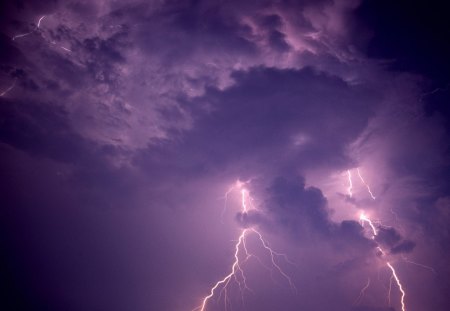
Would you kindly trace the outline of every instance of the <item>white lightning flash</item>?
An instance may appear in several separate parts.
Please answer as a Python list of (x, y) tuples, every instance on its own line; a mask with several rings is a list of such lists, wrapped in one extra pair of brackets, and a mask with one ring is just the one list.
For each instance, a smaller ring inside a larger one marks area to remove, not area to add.
[(372, 192), (369, 185), (367, 184), (362, 176), (359, 168), (357, 168), (357, 172), (359, 177), (361, 181), (365, 186), (372, 199), (375, 200), (376, 198)]
[[(29, 35), (37, 31), (40, 27), (42, 20), (47, 16), (45, 15), (44, 15), (40, 17), (35, 28), (29, 32), (21, 34), (16, 35), (12, 37), (12, 40), (15, 41), (16, 39), (24, 37)], [(54, 41), (50, 41), (49, 43), (56, 46), (61, 49), (68, 52), (72, 52), (72, 50), (66, 47), (62, 46), (58, 44)]]
[[(394, 280), (395, 278), (396, 283), (401, 294), (400, 303), (401, 303), (402, 311), (406, 311), (405, 300), (406, 293), (400, 280), (395, 269), (389, 261), (386, 261), (386, 264), (391, 271), (392, 274), (391, 281), (393, 276)], [(360, 218), (361, 223), (364, 224), (364, 221), (368, 223), (371, 229), (372, 233), (372, 240), (373, 238), (374, 240), (378, 233), (375, 226), (369, 217), (368, 217), (363, 213), (361, 213)], [(377, 248), (380, 252), (382, 256), (386, 255), (382, 248), (378, 246)], [(390, 303), (391, 289), (391, 284), (390, 284), (388, 296), (389, 301)]]
[[(367, 191), (370, 196), (372, 200), (375, 200), (376, 198), (371, 189), (369, 185), (365, 180), (363, 177), (359, 168), (357, 168), (357, 173), (361, 182), (367, 190)], [(353, 196), (353, 187), (354, 185), (351, 170), (347, 170), (347, 178), (348, 182), (347, 193), (350, 198), (354, 197)]]
[(29, 35), (33, 33), (39, 29), (42, 21), (46, 16), (44, 15), (40, 17), (35, 28), (29, 32), (27, 33), (19, 34), (12, 37), (12, 40), (15, 41), (16, 39), (24, 37)]
[[(244, 271), (243, 266), (250, 258), (254, 258), (265, 268), (271, 271), (271, 276), (274, 270), (288, 282), (292, 290), (296, 292), (297, 290), (292, 280), (277, 262), (277, 258), (283, 258), (287, 263), (293, 264), (287, 259), (286, 255), (276, 252), (269, 246), (268, 242), (264, 239), (262, 234), (254, 228), (244, 228), (241, 232), (235, 246), (234, 259), (230, 273), (220, 280), (215, 283), (211, 288), (208, 295), (203, 298), (201, 304), (191, 311), (206, 311), (208, 303), (211, 301), (219, 290), (218, 300), (223, 299), (226, 308), (230, 300), (228, 296), (228, 288), (233, 281), (238, 287), (240, 291), (242, 301), (244, 301), (244, 294), (245, 290), (252, 291), (247, 285), (247, 280)], [(240, 190), (241, 200), (241, 212), (246, 215), (250, 210), (255, 208), (252, 204), (252, 199), (248, 191), (243, 187), (246, 183), (238, 181), (226, 192), (224, 197), (226, 201), (228, 197), (234, 190)], [(256, 236), (262, 247), (268, 253), (273, 269), (264, 264), (260, 258), (254, 254), (250, 253), (246, 245), (246, 239), (251, 233)]]
[(348, 183), (349, 183), (347, 190), (347, 192), (350, 198), (352, 198), (353, 194), (352, 192), (353, 188), (352, 176), (350, 170), (347, 170)]
[[(223, 222), (223, 217), (227, 209), (228, 197), (233, 191), (237, 190), (237, 189), (241, 191), (241, 195), (242, 193), (242, 191), (246, 189), (242, 188), (251, 181), (250, 180), (243, 182), (244, 181), (237, 180), (225, 193), (223, 197), (220, 198), (224, 200), (224, 205), (220, 216), (222, 220), (222, 224)], [(245, 198), (241, 198), (242, 201)]]
[(401, 283), (397, 275), (396, 271), (392, 265), (388, 262), (387, 261), (387, 265), (390, 269), (399, 289), (401, 293), (401, 301), (402, 311), (406, 311), (405, 302), (404, 303), (406, 293), (405, 292)]

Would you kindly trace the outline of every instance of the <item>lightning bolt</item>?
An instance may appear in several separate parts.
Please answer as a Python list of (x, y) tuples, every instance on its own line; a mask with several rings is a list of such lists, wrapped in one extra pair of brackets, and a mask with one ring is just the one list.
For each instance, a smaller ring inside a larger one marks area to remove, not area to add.
[(270, 255), (271, 262), (272, 264), (280, 274), (281, 275), (288, 281), (290, 285), (292, 290), (296, 292), (296, 288), (291, 279), (282, 269), (276, 262), (275, 259), (277, 256), (284, 257), (285, 259), (285, 254), (278, 253), (274, 251), (270, 248), (268, 244), (263, 238), (260, 232), (256, 231), (255, 229), (251, 229), (258, 237), (264, 249), (266, 249)]
[[(220, 216), (222, 220), (222, 224), (223, 222), (223, 217), (227, 209), (228, 197), (231, 193), (237, 189), (242, 189), (241, 192), (242, 195), (243, 186), (244, 186), (250, 182), (250, 180), (248, 181), (243, 182), (239, 180), (237, 180), (225, 193), (223, 197), (220, 198), (224, 200), (224, 206)], [(243, 197), (242, 200), (244, 199)]]
[[(362, 183), (365, 187), (372, 200), (376, 201), (376, 197), (373, 193), (371, 189), (369, 184), (366, 182), (361, 173), (360, 168), (357, 168), (357, 173)], [(395, 221), (399, 222), (398, 221), (398, 216), (396, 212), (391, 208), (389, 209), (390, 213), (394, 216)], [(418, 264), (416, 265), (421, 266), (423, 266), (427, 268), (431, 268), (429, 267), (424, 265)], [(410, 263), (414, 264), (416, 263), (412, 262)], [(401, 224), (400, 227), (401, 229)]]
[(42, 21), (46, 16), (44, 15), (40, 17), (35, 28), (29, 32), (27, 33), (19, 34), (12, 37), (13, 42), (14, 41), (19, 38), (27, 36), (33, 33), (39, 29)]
[(366, 290), (367, 290), (370, 285), (371, 280), (370, 279), (369, 277), (366, 284), (363, 288), (362, 288), (359, 295), (355, 301), (355, 305), (360, 303), (364, 297), (365, 295)]
[[(369, 185), (365, 180), (363, 177), (359, 168), (356, 169), (360, 180), (365, 187), (372, 200), (375, 200), (376, 198), (371, 189)], [(347, 177), (348, 183), (347, 192), (349, 197), (352, 198), (353, 196), (353, 179), (352, 175), (351, 170), (347, 170)]]
[(352, 192), (353, 188), (352, 176), (350, 170), (347, 170), (347, 174), (348, 180), (349, 185), (347, 189), (347, 192), (350, 198), (352, 198), (353, 194)]
[(14, 88), (16, 83), (16, 79), (15, 78), (11, 86), (10, 85), (7, 89), (0, 93), (0, 97), (2, 97), (6, 95), (8, 93)]
[(52, 41), (50, 43), (57, 46), (58, 47), (68, 52), (72, 52), (72, 50), (70, 50), (70, 49), (63, 46), (57, 44), (56, 42)]
[[(16, 39), (24, 37), (29, 35), (37, 31), (40, 27), (42, 20), (47, 16), (45, 15), (44, 15), (40, 17), (35, 28), (29, 32), (21, 34), (16, 35), (12, 37), (12, 40), (15, 41)], [(59, 45), (54, 41), (50, 41), (51, 44), (56, 46), (68, 52), (73, 52), (69, 48)]]
[[(400, 303), (401, 301), (402, 311), (406, 311), (405, 300), (406, 293), (400, 280), (395, 269), (389, 261), (386, 261), (386, 265), (391, 271), (392, 276), (395, 280), (398, 288), (401, 294)], [(361, 213), (360, 218), (361, 223), (364, 224), (364, 221), (368, 223), (371, 229), (372, 233), (372, 240), (373, 238), (374, 240), (378, 233), (375, 226), (369, 217), (368, 217), (363, 213)], [(384, 257), (385, 253), (382, 249), (382, 248), (378, 246), (377, 248)], [(391, 285), (390, 284), (389, 290), (389, 294), (388, 298), (390, 302), (391, 289)]]
[(371, 190), (369, 185), (367, 184), (362, 176), (359, 168), (357, 168), (357, 172), (359, 177), (361, 181), (365, 186), (366, 187), (368, 192), (373, 200), (377, 199), (376, 198), (373, 194)]
[[(230, 273), (217, 282), (211, 287), (208, 295), (203, 298), (201, 304), (191, 311), (205, 311), (209, 302), (216, 294), (220, 290), (218, 298), (220, 300), (222, 296), (226, 306), (229, 300), (228, 295), (228, 288), (233, 281), (237, 284), (241, 293), (242, 302), (244, 299), (244, 294), (245, 290), (252, 291), (247, 285), (247, 280), (242, 265), (253, 257), (262, 265), (271, 271), (271, 275), (274, 270), (278, 272), (289, 284), (292, 290), (296, 292), (296, 288), (292, 280), (283, 270), (277, 262), (277, 258), (282, 257), (289, 263), (292, 263), (287, 258), (285, 254), (278, 253), (271, 248), (261, 233), (254, 228), (244, 228), (241, 232), (235, 246), (234, 259)], [(251, 234), (256, 235), (257, 239), (260, 243), (262, 247), (268, 254), (273, 267), (272, 269), (266, 266), (258, 256), (249, 252), (246, 245), (246, 239)], [(225, 193), (225, 199), (227, 199), (230, 193), (240, 187), (241, 201), (241, 212), (246, 215), (250, 210), (255, 208), (251, 203), (252, 199), (248, 191), (242, 187), (246, 183), (238, 182)]]
[(399, 289), (401, 293), (401, 299), (402, 311), (406, 311), (405, 302), (404, 304), (405, 295), (406, 295), (402, 285), (397, 275), (396, 271), (392, 265), (388, 262), (387, 261), (387, 265), (390, 269)]
[(371, 220), (371, 219), (367, 217), (364, 213), (361, 213), (360, 216), (360, 221), (363, 226), (366, 221), (369, 225), (372, 231), (372, 239), (376, 239), (375, 238), (377, 234), (377, 231), (375, 226)]
[[(197, 307), (193, 311), (197, 310), (204, 311), (206, 308), (207, 302), (214, 296), (215, 292), (219, 286), (224, 285), (222, 291), (227, 289), (228, 284), (233, 278), (237, 282), (242, 292), (242, 283), (244, 288), (248, 289), (246, 283), (246, 279), (243, 271), (240, 265), (239, 252), (242, 245), (246, 255), (247, 253), (246, 259), (250, 258), (249, 257), (245, 244), (245, 236), (247, 232), (247, 229), (244, 229), (239, 237), (238, 241), (235, 247), (235, 251), (234, 256), (235, 260), (232, 265), (231, 272), (221, 280), (216, 283), (210, 290), (210, 294), (203, 299), (201, 306)], [(238, 272), (239, 274), (241, 278), (238, 278)]]
[(248, 208), (246, 202), (246, 191), (247, 190), (243, 189), (241, 191), (241, 196), (242, 212), (244, 213), (248, 213)]
[[(389, 306), (391, 303), (391, 298), (392, 282), (394, 279), (401, 294), (400, 302), (402, 307), (402, 311), (406, 311), (405, 301), (406, 293), (394, 267), (389, 261), (385, 261), (387, 266), (391, 272), (391, 275), (388, 292), (388, 300)], [(363, 213), (361, 213), (360, 218), (361, 224), (368, 223), (371, 229), (372, 233), (372, 239), (375, 239), (378, 233), (376, 228), (373, 222)], [(412, 261), (408, 260), (406, 257), (402, 256), (403, 260), (408, 263), (421, 267), (430, 271), (436, 273), (435, 269), (426, 265)], [(365, 185), (368, 192), (373, 200), (376, 199), (371, 190), (369, 185), (367, 184), (362, 176), (359, 168), (357, 168), (357, 172), (361, 182)], [(377, 249), (381, 254), (382, 256), (386, 255), (382, 248), (378, 246)], [(396, 216), (396, 215), (391, 208), (391, 212)]]

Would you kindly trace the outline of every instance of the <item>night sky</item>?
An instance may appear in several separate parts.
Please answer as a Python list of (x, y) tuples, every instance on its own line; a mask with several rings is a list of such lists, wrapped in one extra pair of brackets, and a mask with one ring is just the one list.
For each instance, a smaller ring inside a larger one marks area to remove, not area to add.
[(446, 311), (450, 310), (450, 16), (443, 0), (418, 3), (400, 0), (287, 0), (271, 1), (199, 0), (55, 0), (49, 1), (5, 0), (0, 6), (0, 311), (69, 311)]

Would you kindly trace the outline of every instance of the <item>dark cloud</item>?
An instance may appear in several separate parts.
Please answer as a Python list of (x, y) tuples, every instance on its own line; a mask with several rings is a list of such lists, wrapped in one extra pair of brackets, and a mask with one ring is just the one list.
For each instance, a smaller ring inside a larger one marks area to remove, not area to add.
[[(259, 210), (251, 210), (246, 213), (239, 212), (235, 218), (241, 226), (245, 228), (256, 226), (288, 237), (300, 245), (314, 241), (326, 241), (331, 244), (333, 248), (341, 252), (355, 253), (360, 257), (372, 254), (378, 244), (365, 236), (364, 228), (357, 221), (347, 220), (337, 223), (332, 221), (331, 214), (327, 201), (320, 189), (305, 186), (305, 179), (301, 177), (292, 177), (288, 178), (285, 176), (274, 179), (266, 190), (263, 203)], [(402, 242), (399, 248), (403, 248)]]
[(400, 242), (401, 238), (401, 235), (393, 228), (389, 228), (379, 227), (377, 230), (377, 235), (375, 238), (376, 241), (381, 244), (389, 247), (393, 247)]
[(268, 220), (264, 216), (261, 212), (256, 211), (252, 210), (253, 211), (245, 212), (240, 212), (236, 214), (236, 220), (241, 227), (244, 228), (248, 228), (258, 226), (265, 226), (265, 227), (269, 226)]
[(405, 239), (397, 232), (395, 228), (391, 228), (379, 227), (377, 230), (377, 235), (374, 240), (379, 243), (382, 247), (386, 247), (390, 249), (390, 253), (394, 254), (405, 253), (409, 253), (414, 249), (416, 245), (413, 241)]
[(393, 247), (391, 248), (390, 252), (393, 254), (404, 253), (408, 253), (412, 251), (415, 247), (416, 245), (417, 244), (410, 240), (404, 240), (402, 241)]
[(257, 68), (247, 72), (234, 73), (235, 85), (224, 91), (210, 89), (203, 97), (195, 99), (211, 107), (210, 113), (202, 113), (197, 119), (193, 129), (180, 136), (181, 148), (186, 151), (183, 155), (185, 164), (200, 165), (209, 171), (241, 159), (251, 168), (251, 161), (264, 161), (280, 169), (310, 166), (322, 164), (343, 168), (350, 161), (345, 155), (345, 145), (356, 137), (366, 124), (372, 108), (366, 104), (362, 105), (359, 96), (363, 96), (363, 90), (349, 85), (338, 78), (306, 69), (300, 71)]
[(373, 240), (367, 238), (364, 233), (364, 230), (360, 223), (352, 220), (346, 220), (341, 222), (337, 227), (336, 225), (333, 234), (333, 241), (335, 246), (338, 250), (346, 252), (350, 251), (354, 251), (358, 252), (358, 256), (362, 256), (367, 255), (375, 250), (376, 244)]
[[(320, 3), (308, 1), (278, 4), (276, 11), (272, 2), (250, 3), (233, 2), (228, 4), (197, 1), (185, 1), (144, 4), (137, 1), (130, 3), (75, 3), (71, 1), (56, 2), (46, 5), (26, 0), (21, 7), (8, 2), (5, 33), (10, 37), (22, 31), (10, 23), (16, 16), (35, 22), (42, 15), (46, 15), (40, 28), (24, 40), (5, 42), (11, 48), (19, 47), (30, 51), (22, 62), (16, 57), (9, 62), (12, 67), (25, 61), (33, 66), (25, 69), (42, 92), (57, 102), (60, 96), (65, 96), (71, 121), (81, 135), (105, 144), (113, 144), (132, 149), (144, 147), (155, 138), (167, 137), (171, 129), (187, 129), (192, 116), (183, 111), (177, 122), (162, 118), (155, 112), (167, 109), (181, 110), (177, 98), (203, 95), (207, 87), (223, 89), (233, 84), (232, 73), (237, 70), (247, 69), (257, 66), (300, 69), (305, 65), (298, 62), (298, 54), (303, 54), (306, 50), (318, 56), (324, 54), (326, 47), (321, 42), (325, 37), (313, 39), (309, 33), (330, 30), (321, 23), (312, 23), (315, 17), (330, 4), (330, 19), (351, 7), (342, 6), (339, 10), (330, 3)], [(298, 27), (304, 31), (294, 33), (290, 29)]]
[(255, 210), (250, 210), (247, 212), (239, 212), (236, 216), (237, 222), (244, 228), (255, 226), (260, 226), (266, 230), (281, 232), (290, 236), (295, 239), (303, 239), (302, 236), (327, 236), (330, 234), (332, 227), (326, 200), (319, 189), (311, 187), (305, 189), (305, 182), (303, 177), (278, 177), (273, 180), (270, 185), (261, 196), (264, 197), (264, 203)]
[(305, 182), (302, 177), (286, 179), (285, 177), (279, 177), (273, 181), (268, 190), (268, 196), (264, 204), (267, 209), (277, 223), (277, 227), (282, 228), (299, 239), (310, 237), (316, 235), (329, 235), (331, 230), (331, 224), (329, 218), (326, 200), (319, 189), (311, 187), (305, 188)]
[(282, 26), (282, 20), (280, 16), (275, 14), (270, 14), (272, 15), (268, 15), (262, 16), (260, 18), (260, 25), (268, 29), (273, 30), (271, 29), (276, 29)]
[(44, 156), (66, 162), (74, 161), (78, 157), (87, 152), (89, 148), (84, 140), (72, 131), (67, 122), (67, 116), (61, 108), (48, 106), (48, 103), (36, 102), (17, 102), (13, 103), (3, 99), (0, 106), (1, 114), (0, 120), (2, 130), (0, 136), (1, 141), (19, 149), (25, 150), (34, 155)]

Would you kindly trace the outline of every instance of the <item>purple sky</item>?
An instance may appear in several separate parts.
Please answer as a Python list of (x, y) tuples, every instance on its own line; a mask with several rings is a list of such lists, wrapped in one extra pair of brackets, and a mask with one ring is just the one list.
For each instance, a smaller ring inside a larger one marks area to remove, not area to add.
[[(276, 261), (298, 289), (293, 292), (285, 278), (271, 270), (269, 258), (255, 236), (248, 236), (247, 247), (255, 257), (242, 264), (249, 289), (239, 293), (238, 283), (230, 281), (227, 303), (217, 290), (204, 311), (298, 311), (401, 311), (401, 294), (395, 282), (391, 284), (390, 303), (388, 293), (392, 274), (386, 262), (393, 265), (405, 291), (405, 311), (448, 311), (450, 307), (450, 181), (450, 117), (449, 18), (439, 0), (421, 5), (383, 0), (289, 1), (164, 1), (123, 0), (69, 1), (15, 1), (0, 3), (0, 284), (0, 310), (190, 311), (199, 306), (214, 284), (230, 273), (238, 237), (244, 228), (255, 228), (275, 251), (285, 254), (291, 263), (278, 256)], [(253, 199), (252, 211), (242, 213), (240, 189), (230, 187), (241, 181)], [(374, 237), (369, 225), (358, 221), (362, 212), (373, 220), (378, 234)], [(359, 292), (369, 282), (364, 295)], [(353, 185), (349, 190), (349, 172)]]

